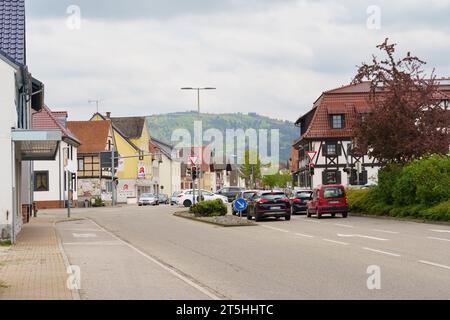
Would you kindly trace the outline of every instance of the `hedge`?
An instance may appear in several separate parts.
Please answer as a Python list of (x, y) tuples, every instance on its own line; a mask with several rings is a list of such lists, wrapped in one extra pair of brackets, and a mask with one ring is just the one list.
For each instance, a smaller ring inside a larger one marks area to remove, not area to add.
[(192, 206), (191, 205), (190, 212), (192, 213), (196, 216), (208, 217), (217, 216), (223, 216), (227, 214), (228, 209), (226, 205), (219, 199), (214, 199), (216, 200), (211, 200), (203, 201), (199, 202)]

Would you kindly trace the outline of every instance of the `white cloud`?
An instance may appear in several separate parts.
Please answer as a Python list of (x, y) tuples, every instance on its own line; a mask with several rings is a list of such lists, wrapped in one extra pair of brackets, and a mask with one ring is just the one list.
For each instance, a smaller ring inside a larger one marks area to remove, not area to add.
[[(410, 50), (436, 67), (439, 75), (450, 74), (450, 64), (447, 59), (450, 47), (448, 30), (411, 20), (408, 28), (404, 28), (408, 17), (398, 16), (402, 23), (382, 20), (382, 30), (375, 31), (366, 29), (366, 7), (351, 1), (338, 4), (326, 1), (287, 1), (253, 10), (217, 10), (200, 14), (189, 12), (162, 19), (96, 19), (92, 17), (84, 20), (80, 31), (66, 29), (64, 18), (31, 16), (27, 22), (27, 51), (30, 70), (46, 84), (47, 101), (53, 109), (68, 109), (73, 119), (86, 119), (95, 109), (87, 104), (87, 99), (104, 98), (100, 111), (111, 111), (117, 115), (148, 114), (195, 109), (196, 99), (193, 93), (179, 90), (182, 86), (215, 86), (219, 89), (202, 95), (203, 112), (256, 112), (278, 118), (293, 120), (309, 108), (322, 91), (348, 83), (355, 71), (355, 66), (376, 52), (375, 46), (388, 36), (398, 43), (403, 51)], [(401, 12), (401, 5), (389, 6), (382, 0), (383, 15), (390, 17), (392, 11)], [(435, 0), (436, 6), (443, 8), (449, 2)], [(424, 9), (415, 3), (407, 8), (411, 10)]]

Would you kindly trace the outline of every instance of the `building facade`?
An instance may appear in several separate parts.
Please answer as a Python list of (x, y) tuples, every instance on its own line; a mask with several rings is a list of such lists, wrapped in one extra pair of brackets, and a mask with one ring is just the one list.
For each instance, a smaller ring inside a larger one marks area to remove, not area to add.
[(181, 163), (178, 159), (173, 157), (173, 147), (170, 145), (160, 140), (151, 137), (150, 148), (150, 152), (155, 155), (153, 163), (154, 169), (158, 171), (159, 182), (160, 182), (159, 188), (160, 188), (159, 192), (171, 195), (175, 192), (181, 191)]
[(62, 135), (62, 140), (59, 145), (55, 156), (55, 160), (49, 161), (33, 161), (34, 200), (37, 209), (62, 208), (67, 207), (70, 199), (71, 207), (77, 207), (78, 203), (77, 188), (77, 150), (81, 143), (76, 136), (67, 129), (67, 112), (53, 112), (46, 105), (39, 112), (33, 112), (32, 119), (32, 127), (35, 129), (53, 129), (60, 130)]

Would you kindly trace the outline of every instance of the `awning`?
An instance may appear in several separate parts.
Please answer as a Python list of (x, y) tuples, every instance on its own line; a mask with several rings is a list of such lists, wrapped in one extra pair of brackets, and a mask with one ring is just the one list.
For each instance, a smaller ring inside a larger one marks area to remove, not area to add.
[(62, 139), (62, 135), (60, 130), (12, 130), (12, 140), (16, 145), (16, 151), (20, 153), (22, 161), (34, 161), (55, 160), (56, 154), (58, 149), (59, 143)]

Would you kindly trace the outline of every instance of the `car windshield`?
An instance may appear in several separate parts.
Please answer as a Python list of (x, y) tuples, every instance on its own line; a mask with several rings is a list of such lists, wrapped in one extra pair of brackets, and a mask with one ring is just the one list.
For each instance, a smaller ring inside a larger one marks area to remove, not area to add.
[(310, 199), (312, 195), (312, 191), (299, 191), (301, 192), (297, 192), (295, 196), (297, 197), (295, 198), (306, 199)]
[(243, 194), (243, 198), (245, 199), (249, 199), (253, 197), (254, 193), (255, 192), (244, 192)]
[(278, 199), (286, 198), (286, 195), (284, 193), (280, 192), (274, 192), (272, 193), (265, 193), (261, 194), (261, 198), (267, 200), (280, 200)]
[(323, 195), (324, 199), (335, 198), (340, 198), (344, 196), (344, 191), (342, 188), (338, 187), (327, 187), (329, 188), (325, 188), (324, 191)]
[(152, 194), (144, 193), (146, 194), (142, 194), (141, 197), (146, 198), (154, 197), (154, 195)]

